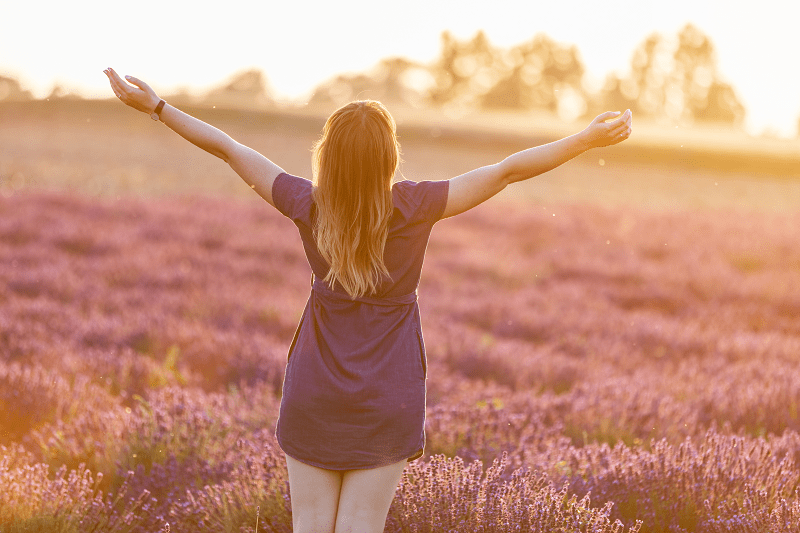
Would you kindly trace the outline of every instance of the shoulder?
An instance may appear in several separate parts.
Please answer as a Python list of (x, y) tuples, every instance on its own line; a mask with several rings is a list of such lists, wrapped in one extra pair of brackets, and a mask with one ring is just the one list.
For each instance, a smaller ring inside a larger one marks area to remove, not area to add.
[(308, 179), (292, 175), (282, 171), (275, 179), (273, 185), (273, 189), (280, 188), (284, 190), (295, 191), (299, 192), (305, 190), (311, 190), (313, 186), (312, 182)]
[(310, 180), (282, 172), (274, 180), (272, 191), (272, 197), (276, 208), (284, 215), (294, 220), (307, 218), (313, 201), (313, 185)]
[(404, 180), (402, 181), (395, 182), (392, 186), (393, 199), (396, 200), (407, 201), (411, 199), (413, 193), (412, 193), (415, 182), (408, 180)]
[(404, 180), (394, 183), (393, 188), (393, 199), (395, 206), (405, 211), (410, 215), (415, 214), (409, 218), (419, 218), (435, 222), (441, 218), (446, 204), (449, 185), (448, 181), (418, 181)]

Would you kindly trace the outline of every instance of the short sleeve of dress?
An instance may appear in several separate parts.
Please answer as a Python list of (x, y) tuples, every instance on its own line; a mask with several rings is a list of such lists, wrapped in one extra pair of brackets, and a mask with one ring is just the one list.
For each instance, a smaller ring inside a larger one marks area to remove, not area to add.
[(285, 216), (296, 222), (301, 222), (307, 224), (310, 212), (310, 207), (312, 203), (312, 184), (309, 180), (284, 173), (280, 173), (273, 182), (272, 193), (272, 197), (275, 207)]
[(415, 205), (415, 210), (417, 214), (417, 218), (425, 221), (432, 225), (442, 218), (447, 202), (449, 187), (449, 182), (445, 180), (443, 181), (421, 181), (413, 184), (411, 191), (411, 196)]

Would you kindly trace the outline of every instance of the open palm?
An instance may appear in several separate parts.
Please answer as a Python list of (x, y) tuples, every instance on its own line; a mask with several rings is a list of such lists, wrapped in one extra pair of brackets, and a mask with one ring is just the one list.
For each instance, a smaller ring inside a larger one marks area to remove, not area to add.
[(124, 77), (128, 82), (122, 79), (111, 67), (103, 71), (107, 76), (113, 91), (120, 100), (127, 105), (145, 113), (152, 113), (160, 99), (149, 85), (142, 81), (131, 76)]
[(595, 118), (586, 129), (587, 137), (590, 144), (593, 148), (613, 145), (621, 142), (629, 137), (631, 133), (631, 122), (632, 114), (630, 110), (627, 110), (614, 120), (610, 122), (605, 122), (618, 116), (618, 112), (605, 112)]

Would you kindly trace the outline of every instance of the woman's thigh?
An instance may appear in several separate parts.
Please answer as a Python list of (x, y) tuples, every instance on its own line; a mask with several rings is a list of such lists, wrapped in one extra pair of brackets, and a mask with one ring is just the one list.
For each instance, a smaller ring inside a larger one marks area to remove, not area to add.
[[(371, 469), (343, 471), (342, 482), (336, 524), (336, 532), (347, 532), (352, 530), (365, 531), (383, 531), (387, 515), (406, 464), (408, 460), (404, 459), (402, 461), (383, 467)], [(367, 529), (361, 528), (368, 525)]]
[(309, 465), (285, 455), (288, 469), (293, 523), (294, 532), (309, 531), (328, 531), (333, 532), (338, 508), (340, 491), (342, 483), (342, 472), (324, 469)]

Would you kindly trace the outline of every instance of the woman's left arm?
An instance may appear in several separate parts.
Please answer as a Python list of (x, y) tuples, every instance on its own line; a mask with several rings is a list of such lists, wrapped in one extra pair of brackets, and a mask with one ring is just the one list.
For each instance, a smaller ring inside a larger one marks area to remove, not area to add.
[[(274, 206), (271, 192), (274, 180), (284, 170), (256, 151), (237, 142), (220, 130), (171, 106), (167, 103), (160, 113), (160, 119), (171, 129), (196, 146), (224, 160), (252, 188), (269, 203)], [(154, 111), (160, 99), (147, 84), (133, 77), (125, 76), (129, 83), (121, 79), (112, 68), (104, 70), (116, 95), (127, 105), (148, 114)]]

